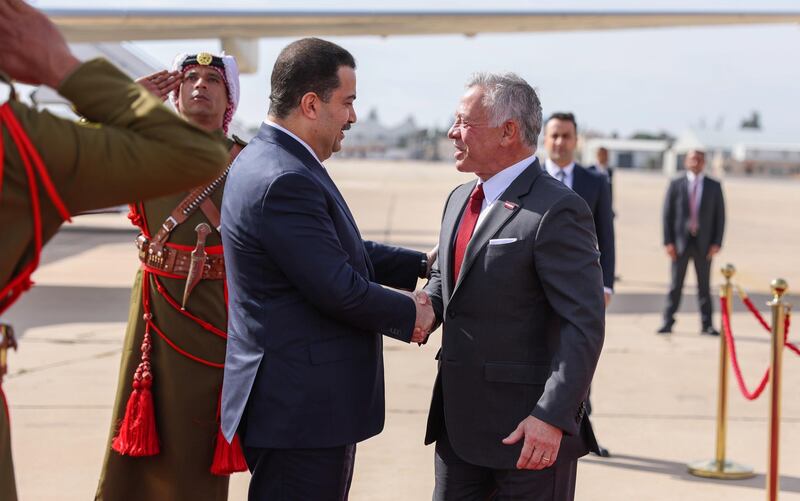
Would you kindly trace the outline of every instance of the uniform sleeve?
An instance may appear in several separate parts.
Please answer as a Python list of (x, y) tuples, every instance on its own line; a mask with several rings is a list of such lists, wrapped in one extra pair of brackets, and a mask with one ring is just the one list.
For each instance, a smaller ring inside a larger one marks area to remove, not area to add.
[(191, 188), (212, 180), (226, 166), (228, 155), (221, 138), (193, 126), (169, 110), (157, 99), (105, 60), (95, 59), (79, 66), (62, 84), (58, 90), (88, 122), (83, 124), (60, 118), (49, 113), (33, 110), (17, 103), (14, 110), (39, 153), (68, 209), (73, 213), (156, 197)]

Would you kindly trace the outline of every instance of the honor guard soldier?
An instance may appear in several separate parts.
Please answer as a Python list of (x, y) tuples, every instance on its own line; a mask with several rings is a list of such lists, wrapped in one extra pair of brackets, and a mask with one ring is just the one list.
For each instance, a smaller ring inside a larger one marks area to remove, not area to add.
[[(98, 58), (83, 64), (71, 53), (63, 37), (47, 17), (21, 0), (0, 0), (0, 93), (8, 93), (8, 100), (0, 102), (0, 263), (0, 315), (31, 286), (30, 275), (38, 265), (42, 246), (50, 240), (64, 221), (81, 212), (164, 195), (205, 183), (218, 176), (228, 160), (221, 138), (188, 123), (170, 111), (144, 89), (106, 61)], [(34, 85), (46, 84), (64, 96), (87, 121), (81, 124), (30, 108), (16, 99), (11, 79)], [(7, 414), (3, 411), (0, 424), (0, 500), (16, 500), (13, 472), (9, 447)]]
[[(219, 402), (226, 348), (227, 316), (224, 261), (221, 247), (219, 210), (228, 169), (215, 179), (186, 193), (133, 204), (129, 218), (142, 230), (137, 240), (141, 265), (135, 281), (107, 452), (95, 499), (107, 501), (165, 499), (227, 500), (229, 473), (247, 469), (237, 440), (231, 446), (219, 432)], [(235, 58), (225, 55), (202, 53), (177, 56), (173, 68), (138, 80), (161, 100), (170, 96), (180, 115), (206, 130), (226, 133), (239, 101), (239, 78)], [(231, 163), (246, 144), (234, 136), (228, 142)]]

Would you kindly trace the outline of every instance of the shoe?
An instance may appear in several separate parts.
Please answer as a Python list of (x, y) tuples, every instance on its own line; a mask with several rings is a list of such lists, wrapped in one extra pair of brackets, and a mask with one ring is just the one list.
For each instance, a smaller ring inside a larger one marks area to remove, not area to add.
[(595, 450), (591, 451), (591, 453), (600, 457), (605, 458), (609, 458), (611, 455), (608, 449), (607, 449), (603, 447), (598, 444), (598, 446), (597, 450)]
[(721, 334), (712, 326), (707, 326), (702, 328), (701, 333), (703, 335), (715, 336), (719, 336)]
[(672, 325), (670, 324), (664, 324), (655, 332), (658, 334), (670, 334), (672, 331)]

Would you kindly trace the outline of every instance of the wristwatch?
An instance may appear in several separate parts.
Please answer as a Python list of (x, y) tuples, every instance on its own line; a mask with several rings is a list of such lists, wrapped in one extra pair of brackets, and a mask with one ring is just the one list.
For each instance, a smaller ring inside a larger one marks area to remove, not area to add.
[(427, 279), (430, 278), (428, 267), (428, 259), (427, 254), (423, 253), (420, 262), (420, 266), (418, 274), (418, 277)]

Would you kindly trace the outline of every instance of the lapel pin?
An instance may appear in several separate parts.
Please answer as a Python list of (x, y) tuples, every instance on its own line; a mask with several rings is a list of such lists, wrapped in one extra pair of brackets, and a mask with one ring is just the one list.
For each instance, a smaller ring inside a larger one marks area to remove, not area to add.
[(512, 202), (510, 202), (506, 201), (505, 203), (504, 201), (504, 207), (509, 210), (515, 210), (518, 206), (518, 205)]

